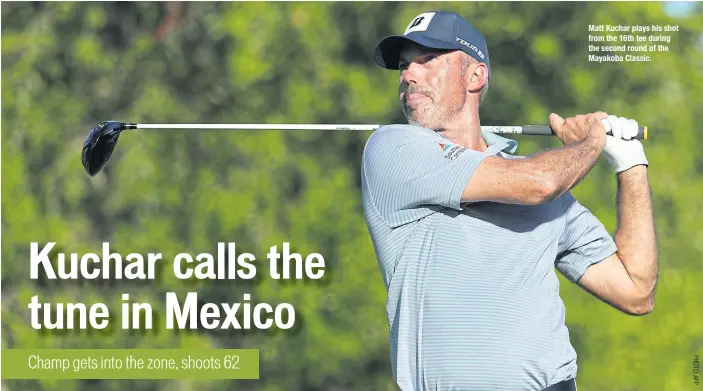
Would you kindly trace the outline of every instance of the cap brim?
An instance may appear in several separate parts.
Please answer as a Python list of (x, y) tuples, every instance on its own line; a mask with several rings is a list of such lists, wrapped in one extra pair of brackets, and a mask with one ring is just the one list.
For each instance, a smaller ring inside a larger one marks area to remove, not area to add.
[(399, 59), (401, 51), (407, 43), (414, 43), (429, 48), (447, 50), (460, 48), (456, 45), (422, 35), (412, 33), (408, 35), (394, 35), (383, 38), (377, 46), (374, 53), (375, 61), (378, 65), (386, 69), (399, 70)]

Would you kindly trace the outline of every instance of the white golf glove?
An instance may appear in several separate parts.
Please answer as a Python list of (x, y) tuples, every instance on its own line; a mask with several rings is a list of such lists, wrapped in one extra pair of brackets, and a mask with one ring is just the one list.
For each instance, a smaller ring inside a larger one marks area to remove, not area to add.
[(620, 173), (638, 165), (649, 165), (641, 142), (635, 138), (638, 132), (638, 124), (636, 121), (622, 117), (618, 117), (611, 115), (606, 118), (602, 122), (607, 132), (611, 132), (612, 136), (607, 134), (607, 142), (602, 154), (604, 155), (616, 173)]

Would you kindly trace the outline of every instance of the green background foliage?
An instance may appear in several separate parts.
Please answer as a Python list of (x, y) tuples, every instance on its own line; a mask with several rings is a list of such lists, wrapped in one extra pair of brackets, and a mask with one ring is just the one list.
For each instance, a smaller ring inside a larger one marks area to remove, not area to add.
[[(397, 74), (375, 66), (371, 53), (380, 37), (403, 31), (411, 17), (431, 9), (458, 11), (487, 37), (494, 78), (480, 115), (484, 125), (547, 123), (550, 111), (564, 116), (600, 110), (638, 120), (652, 129), (646, 145), (660, 248), (660, 280), (654, 312), (644, 317), (625, 316), (560, 277), (568, 324), (579, 361), (579, 390), (693, 390), (692, 359), (703, 351), (702, 273), (703, 243), (703, 160), (701, 156), (703, 99), (703, 18), (700, 7), (676, 20), (664, 12), (662, 3), (490, 3), (312, 2), (308, 3), (4, 2), (2, 14), (2, 348), (71, 348), (208, 347), (261, 349), (261, 381), (4, 381), (3, 390), (264, 391), (313, 390), (392, 390), (384, 289), (359, 202), (359, 162), (369, 132), (262, 131), (258, 132), (134, 131), (123, 135), (108, 167), (96, 177), (88, 177), (80, 164), (80, 148), (90, 128), (104, 120), (155, 123), (403, 123), (396, 101)], [(59, 282), (29, 280), (29, 244), (57, 241), (57, 251), (101, 253), (103, 241), (120, 254), (162, 252), (166, 261), (179, 253), (216, 252), (216, 242), (236, 242), (238, 252), (250, 252), (263, 261), (269, 247), (288, 241), (301, 254), (320, 252), (326, 259), (326, 276), (320, 281), (275, 281), (265, 276), (265, 262), (257, 262), (260, 278), (249, 280), (182, 282), (166, 267), (156, 281)], [(29, 327), (28, 301), (37, 294), (42, 302), (105, 302), (115, 312), (122, 292), (162, 309), (165, 292), (198, 291), (200, 302), (240, 302), (243, 293), (252, 293), (252, 302), (291, 303), (296, 307), (298, 328), (287, 331), (89, 331), (39, 332)], [(678, 25), (667, 53), (654, 53), (652, 63), (588, 63), (588, 24)], [(573, 192), (613, 232), (615, 228), (615, 177), (603, 160)], [(525, 155), (559, 145), (555, 139), (521, 136), (519, 153)]]

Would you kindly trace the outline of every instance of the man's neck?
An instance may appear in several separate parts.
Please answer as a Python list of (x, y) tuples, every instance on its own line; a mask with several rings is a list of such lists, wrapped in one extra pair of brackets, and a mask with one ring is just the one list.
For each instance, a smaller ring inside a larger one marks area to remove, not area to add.
[(472, 115), (462, 112), (452, 120), (446, 123), (442, 130), (438, 132), (453, 142), (466, 148), (483, 152), (487, 149), (487, 145), (482, 135), (478, 113)]

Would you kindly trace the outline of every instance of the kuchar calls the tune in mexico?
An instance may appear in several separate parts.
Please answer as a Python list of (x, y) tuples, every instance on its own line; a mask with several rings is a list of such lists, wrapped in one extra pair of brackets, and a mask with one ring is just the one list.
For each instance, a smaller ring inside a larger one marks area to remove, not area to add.
[[(484, 38), (469, 22), (453, 12), (425, 12), (412, 20), (403, 34), (382, 38), (375, 51), (375, 61), (382, 67), (398, 71), (400, 105), (409, 123), (383, 126), (372, 134), (364, 149), (361, 171), (362, 194), (365, 218), (386, 287), (392, 370), (396, 381), (402, 391), (488, 391), (576, 390), (577, 355), (570, 342), (556, 269), (569, 280), (626, 314), (643, 315), (652, 312), (658, 267), (657, 250), (647, 173), (648, 165), (641, 142), (633, 138), (637, 131), (637, 122), (598, 111), (565, 119), (553, 113), (548, 120), (563, 147), (529, 156), (515, 156), (516, 141), (481, 131), (478, 108), (492, 78), (488, 49)], [(570, 189), (587, 174), (600, 156), (606, 156), (618, 180), (618, 229), (612, 238), (598, 219), (572, 196)]]

